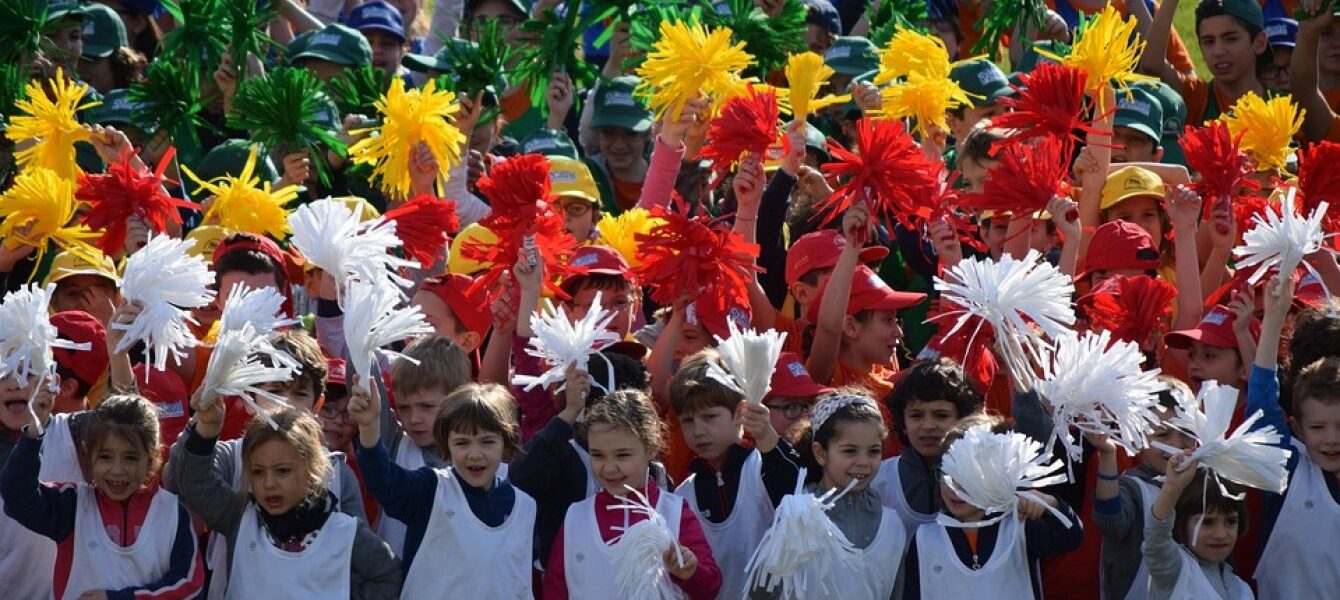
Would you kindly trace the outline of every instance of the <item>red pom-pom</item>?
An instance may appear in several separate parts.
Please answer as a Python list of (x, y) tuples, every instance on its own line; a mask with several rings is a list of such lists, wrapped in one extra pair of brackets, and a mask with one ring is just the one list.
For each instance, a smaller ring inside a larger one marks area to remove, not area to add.
[(726, 101), (718, 115), (711, 121), (704, 146), (700, 151), (700, 158), (711, 161), (713, 171), (719, 174), (726, 172), (747, 153), (762, 154), (778, 140), (779, 109), (775, 92), (770, 90), (762, 91), (751, 85), (746, 93), (734, 96)]
[[(1200, 180), (1192, 187), (1204, 199), (1205, 215), (1208, 219), (1216, 203), (1227, 197), (1236, 204), (1246, 203), (1254, 205), (1250, 198), (1250, 191), (1260, 190), (1260, 184), (1251, 178), (1254, 169), (1246, 154), (1239, 149), (1239, 138), (1234, 138), (1223, 121), (1215, 120), (1202, 127), (1187, 126), (1180, 140), (1188, 168), (1200, 176)], [(1240, 235), (1245, 229), (1242, 219), (1237, 219)], [(1249, 216), (1246, 227), (1251, 228)], [(1241, 212), (1235, 206), (1235, 213)]]
[(113, 255), (123, 250), (127, 234), (127, 220), (133, 216), (140, 216), (154, 233), (165, 233), (169, 223), (179, 225), (183, 222), (177, 208), (201, 210), (199, 204), (171, 197), (164, 189), (165, 180), (163, 175), (176, 151), (170, 147), (152, 173), (145, 167), (136, 167), (131, 164), (135, 153), (129, 149), (124, 150), (120, 161), (109, 166), (105, 174), (82, 174), (79, 178), (76, 198), (91, 205), (80, 221), (93, 230), (103, 230), (103, 235), (98, 241), (99, 248), (107, 255)]
[(816, 210), (825, 215), (823, 225), (829, 223), (856, 204), (869, 201), (871, 217), (890, 223), (897, 222), (912, 230), (934, 212), (933, 196), (939, 184), (937, 177), (940, 173), (935, 163), (929, 161), (899, 120), (872, 120), (867, 118), (857, 121), (855, 128), (858, 153), (850, 151), (830, 139), (826, 145), (834, 161), (823, 165), (822, 170), (829, 177), (842, 183), (834, 193), (816, 203)]
[(1044, 210), (1054, 197), (1066, 195), (1069, 188), (1067, 171), (1069, 162), (1062, 142), (1054, 138), (1044, 138), (1034, 145), (1014, 144), (1003, 147), (997, 155), (999, 163), (990, 170), (983, 192), (963, 195), (960, 206), (978, 211), (992, 210), (998, 213), (1011, 213), (1016, 216), (1028, 216)]
[(711, 228), (706, 217), (689, 217), (687, 207), (680, 204), (678, 210), (667, 210), (661, 206), (653, 209), (652, 216), (666, 221), (645, 234), (636, 234), (638, 260), (641, 264), (637, 271), (638, 279), (652, 288), (651, 299), (663, 305), (670, 305), (687, 293), (699, 303), (707, 302), (724, 313), (731, 306), (749, 306), (747, 287), (756, 273), (762, 270), (754, 264), (760, 250), (758, 245), (746, 242), (735, 232)]
[(1298, 185), (1298, 194), (1301, 198), (1300, 213), (1306, 216), (1316, 210), (1321, 202), (1329, 203), (1331, 208), (1323, 219), (1323, 230), (1330, 234), (1340, 234), (1340, 143), (1324, 141), (1305, 147), (1299, 158)]
[(1087, 295), (1080, 298), (1077, 304), (1079, 308), (1088, 318), (1092, 329), (1109, 331), (1114, 339), (1145, 345), (1163, 319), (1171, 315), (1172, 301), (1178, 292), (1175, 287), (1161, 280), (1144, 275), (1131, 276), (1115, 276), (1107, 279)]
[(1092, 128), (1086, 119), (1085, 91), (1087, 87), (1087, 74), (1077, 68), (1044, 61), (1031, 72), (1020, 76), (1021, 84), (1012, 86), (1018, 94), (1002, 98), (998, 102), (1007, 108), (1007, 112), (991, 119), (992, 127), (1010, 130), (1005, 142), (1016, 143), (1042, 137), (1049, 137), (1061, 141), (1067, 149), (1072, 148), (1080, 132), (1091, 132)]
[(414, 197), (400, 206), (385, 212), (383, 217), (396, 223), (396, 234), (400, 239), (407, 255), (416, 260), (425, 268), (431, 268), (444, 254), (450, 235), (460, 230), (460, 225), (456, 211), (456, 203), (425, 194)]
[(555, 284), (558, 278), (584, 274), (586, 270), (570, 266), (569, 260), (579, 244), (566, 229), (562, 216), (558, 214), (550, 191), (549, 164), (543, 155), (520, 155), (495, 166), (490, 173), (479, 180), (478, 189), (490, 201), (491, 213), (478, 223), (498, 236), (498, 242), (491, 244), (471, 242), (462, 246), (462, 255), (468, 259), (491, 265), (484, 273), (478, 276), (469, 294), (481, 288), (490, 289), (490, 301), (503, 291), (498, 284), (519, 258), (528, 238), (532, 240), (539, 264), (543, 265), (547, 288), (563, 300), (569, 297)]

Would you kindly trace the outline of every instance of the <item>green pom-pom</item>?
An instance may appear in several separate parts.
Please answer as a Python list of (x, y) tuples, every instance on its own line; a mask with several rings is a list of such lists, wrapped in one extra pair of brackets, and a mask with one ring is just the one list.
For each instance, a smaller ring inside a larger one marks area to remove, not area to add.
[(258, 2), (254, 0), (232, 0), (224, 3), (225, 7), (224, 13), (228, 24), (229, 53), (234, 67), (242, 71), (249, 53), (261, 58), (265, 57), (270, 48), (277, 45), (265, 32), (268, 24), (278, 18), (278, 9), (270, 1)]
[(764, 78), (771, 72), (784, 66), (790, 54), (806, 51), (806, 10), (802, 0), (784, 0), (781, 12), (775, 17), (770, 17), (751, 0), (727, 0), (723, 6), (729, 9), (729, 14), (723, 14), (707, 7), (703, 11), (706, 24), (713, 27), (730, 27), (733, 33), (733, 41), (745, 43), (745, 51), (754, 56), (756, 62), (744, 73)]
[(214, 129), (203, 117), (202, 112), (209, 99), (201, 99), (200, 80), (195, 71), (184, 70), (176, 61), (160, 59), (150, 64), (146, 69), (143, 80), (130, 85), (129, 98), (137, 106), (131, 117), (152, 136), (163, 130), (172, 138), (184, 134), (196, 148), (200, 145), (198, 128)]
[(0, 47), (0, 63), (28, 64), (42, 43), (42, 33), (46, 25), (47, 5), (46, 0), (0, 0), (0, 39), (5, 41)]
[(238, 87), (228, 119), (228, 127), (248, 130), (252, 140), (283, 153), (290, 153), (306, 149), (322, 183), (329, 185), (329, 170), (324, 151), (330, 149), (343, 156), (345, 145), (337, 138), (338, 116), (333, 114), (335, 106), (324, 91), (321, 82), (305, 69), (294, 67), (279, 67), (265, 76), (244, 80)]
[(909, 29), (926, 33), (930, 33), (923, 24), (929, 20), (929, 3), (925, 0), (884, 0), (870, 18), (870, 29), (869, 40), (877, 47), (883, 47), (891, 40), (897, 29)]
[(572, 82), (574, 91), (591, 87), (596, 80), (597, 72), (593, 65), (584, 60), (580, 53), (583, 42), (583, 30), (581, 26), (579, 5), (571, 5), (566, 13), (561, 17), (551, 9), (546, 9), (544, 19), (532, 19), (525, 22), (521, 26), (524, 31), (534, 36), (534, 40), (521, 51), (520, 62), (513, 72), (513, 81), (527, 86), (531, 106), (539, 110), (541, 116), (548, 116), (546, 94), (552, 75), (557, 72), (567, 73)]
[(462, 95), (473, 97), (480, 92), (491, 91), (500, 96), (505, 90), (507, 65), (512, 57), (512, 49), (505, 41), (494, 20), (484, 22), (482, 29), (477, 29), (477, 42), (444, 39), (442, 56), (450, 66), (448, 72), (455, 75), (455, 83), (451, 89)]
[(369, 116), (377, 114), (374, 104), (390, 89), (392, 75), (381, 69), (374, 68), (370, 65), (361, 65), (357, 67), (347, 67), (336, 77), (325, 83), (326, 91), (340, 112), (345, 115), (354, 114)]
[(173, 18), (178, 25), (162, 39), (163, 54), (160, 60), (173, 59), (186, 62), (194, 73), (211, 72), (220, 64), (229, 42), (228, 30), (225, 26), (228, 11), (221, 0), (163, 0), (163, 7)]
[(592, 25), (603, 23), (606, 27), (593, 43), (594, 48), (606, 45), (611, 39), (615, 29), (620, 23), (629, 22), (642, 4), (636, 0), (588, 0), (586, 7), (588, 16), (587, 23)]
[(1043, 0), (994, 0), (976, 23), (976, 28), (983, 33), (971, 50), (973, 54), (989, 54), (993, 59), (997, 57), (1003, 37), (1011, 34), (1020, 24), (1027, 24), (1037, 31), (1044, 27), (1048, 8)]

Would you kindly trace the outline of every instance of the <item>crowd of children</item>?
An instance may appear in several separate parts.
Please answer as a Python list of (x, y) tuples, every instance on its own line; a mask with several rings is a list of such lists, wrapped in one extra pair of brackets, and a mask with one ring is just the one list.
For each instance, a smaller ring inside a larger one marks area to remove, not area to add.
[[(0, 14), (0, 427), (0, 596), (18, 599), (244, 598), (1143, 599), (1324, 599), (1340, 588), (1340, 249), (1340, 180), (1328, 172), (1340, 154), (1340, 12), (1321, 0), (1136, 1), (858, 0), (435, 0), (5, 0)], [(1194, 32), (1174, 28), (1178, 12), (1194, 12)], [(1089, 350), (1079, 367), (1063, 352)]]

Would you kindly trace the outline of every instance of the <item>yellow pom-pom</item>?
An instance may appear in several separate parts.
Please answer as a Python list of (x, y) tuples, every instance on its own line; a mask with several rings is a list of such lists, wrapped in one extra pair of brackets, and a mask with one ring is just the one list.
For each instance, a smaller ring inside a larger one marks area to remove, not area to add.
[(825, 64), (823, 56), (813, 52), (804, 52), (789, 56), (785, 71), (789, 87), (785, 94), (790, 112), (796, 121), (805, 121), (809, 115), (830, 105), (844, 103), (850, 100), (850, 95), (835, 96), (830, 94), (819, 99), (818, 95), (822, 87), (835, 72), (832, 68)]
[(949, 77), (928, 75), (913, 71), (903, 82), (891, 85), (881, 90), (881, 111), (884, 118), (899, 118), (912, 117), (916, 119), (916, 131), (923, 136), (947, 129), (947, 111), (972, 104), (971, 96)]
[(349, 148), (349, 154), (356, 164), (374, 164), (373, 177), (380, 180), (382, 190), (396, 198), (408, 198), (411, 192), (411, 157), (420, 141), (426, 144), (437, 164), (439, 181), (444, 181), (450, 169), (460, 162), (462, 144), (468, 139), (453, 124), (459, 110), (455, 94), (447, 90), (437, 90), (434, 80), (429, 80), (423, 88), (406, 90), (402, 80), (395, 78), (389, 90), (375, 105), (384, 121), (374, 134), (359, 141)]
[(638, 243), (635, 235), (648, 233), (652, 229), (665, 223), (664, 219), (651, 217), (649, 210), (635, 207), (616, 216), (605, 213), (597, 224), (600, 235), (597, 243), (614, 249), (635, 269), (639, 268), (641, 263), (637, 258)]
[(947, 77), (951, 68), (948, 51), (943, 42), (938, 36), (926, 34), (910, 29), (899, 27), (885, 48), (881, 50), (879, 71), (873, 80), (874, 85), (882, 85), (915, 73), (932, 76)]
[(58, 68), (55, 78), (45, 82), (33, 80), (27, 84), (26, 93), (27, 98), (16, 102), (15, 106), (22, 114), (12, 116), (5, 136), (14, 141), (37, 140), (34, 144), (15, 153), (15, 160), (21, 168), (39, 167), (53, 171), (61, 178), (73, 181), (81, 172), (76, 163), (74, 143), (90, 139), (90, 133), (76, 118), (77, 111), (99, 105), (98, 101), (79, 105), (89, 89), (87, 85), (65, 78)]
[(1235, 137), (1241, 135), (1240, 148), (1256, 161), (1258, 170), (1276, 170), (1283, 171), (1290, 151), (1290, 142), (1302, 125), (1304, 112), (1288, 96), (1281, 96), (1266, 100), (1250, 91), (1236, 102), (1230, 114), (1222, 116), (1231, 134)]
[(91, 245), (101, 235), (82, 225), (69, 225), (75, 218), (76, 202), (75, 198), (76, 184), (73, 180), (62, 178), (54, 171), (40, 167), (23, 170), (14, 180), (13, 185), (0, 196), (0, 237), (8, 249), (22, 244), (36, 248), (36, 259), (39, 264), (49, 242), (94, 264), (102, 264), (102, 253)]
[(242, 172), (238, 177), (225, 176), (209, 181), (203, 181), (186, 167), (182, 168), (186, 175), (198, 184), (197, 195), (206, 192), (213, 197), (203, 217), (204, 223), (238, 231), (267, 235), (276, 240), (283, 240), (290, 232), (287, 220), (288, 214), (287, 205), (297, 198), (298, 188), (291, 185), (272, 191), (270, 182), (262, 182), (254, 174), (257, 157), (257, 146), (252, 145)]
[(1063, 57), (1039, 48), (1039, 54), (1086, 72), (1088, 82), (1099, 101), (1102, 111), (1102, 91), (1109, 82), (1114, 82), (1123, 90), (1128, 90), (1130, 83), (1155, 78), (1135, 73), (1146, 43), (1136, 32), (1137, 24), (1135, 18), (1124, 19), (1112, 4), (1108, 4), (1097, 16), (1082, 25), (1076, 42), (1068, 55)]
[(732, 30), (724, 27), (709, 31), (703, 24), (666, 20), (660, 24), (660, 36), (637, 73), (641, 80), (637, 91), (648, 98), (649, 105), (659, 119), (667, 113), (677, 119), (684, 104), (701, 92), (711, 98), (713, 115), (728, 98), (742, 90), (740, 72), (752, 63), (753, 57), (743, 50), (744, 43), (731, 44)]

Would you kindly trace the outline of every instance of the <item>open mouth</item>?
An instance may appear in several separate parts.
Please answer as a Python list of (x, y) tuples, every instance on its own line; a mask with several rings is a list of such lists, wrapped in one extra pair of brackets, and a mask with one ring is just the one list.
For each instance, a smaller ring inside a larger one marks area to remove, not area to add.
[(105, 492), (109, 495), (116, 497), (122, 497), (128, 495), (130, 488), (129, 482), (123, 481), (109, 481), (104, 482), (105, 488)]

